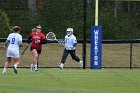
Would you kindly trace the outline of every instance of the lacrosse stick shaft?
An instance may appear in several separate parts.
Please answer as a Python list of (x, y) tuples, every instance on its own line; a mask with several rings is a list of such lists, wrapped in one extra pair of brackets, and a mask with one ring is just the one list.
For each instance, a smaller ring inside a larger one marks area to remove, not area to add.
[(26, 51), (29, 46), (28, 44), (24, 50), (21, 55), (23, 55), (25, 51)]

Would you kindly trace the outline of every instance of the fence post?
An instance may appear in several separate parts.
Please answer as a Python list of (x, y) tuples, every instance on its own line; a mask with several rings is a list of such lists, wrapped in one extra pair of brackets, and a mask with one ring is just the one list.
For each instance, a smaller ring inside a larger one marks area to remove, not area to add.
[(87, 13), (86, 15), (87, 9), (87, 0), (83, 0), (84, 5), (83, 8), (84, 13), (83, 14), (83, 56), (82, 54), (83, 58), (83, 69), (86, 69), (86, 17)]
[(130, 42), (130, 69), (132, 69), (132, 42)]

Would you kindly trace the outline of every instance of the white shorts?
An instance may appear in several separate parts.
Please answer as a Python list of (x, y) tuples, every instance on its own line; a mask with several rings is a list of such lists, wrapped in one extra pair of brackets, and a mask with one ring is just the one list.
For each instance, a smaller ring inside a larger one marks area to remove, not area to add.
[(8, 48), (7, 51), (7, 57), (18, 58), (20, 58), (19, 50), (12, 48)]

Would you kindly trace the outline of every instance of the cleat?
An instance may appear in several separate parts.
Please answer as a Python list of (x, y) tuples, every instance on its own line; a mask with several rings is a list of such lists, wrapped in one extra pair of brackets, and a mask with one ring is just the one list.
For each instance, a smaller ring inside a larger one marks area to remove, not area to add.
[(14, 73), (17, 74), (17, 70), (13, 65)]
[(57, 66), (61, 69), (63, 69), (64, 65), (65, 64), (61, 64)]
[(35, 71), (38, 71), (38, 69), (35, 69)]

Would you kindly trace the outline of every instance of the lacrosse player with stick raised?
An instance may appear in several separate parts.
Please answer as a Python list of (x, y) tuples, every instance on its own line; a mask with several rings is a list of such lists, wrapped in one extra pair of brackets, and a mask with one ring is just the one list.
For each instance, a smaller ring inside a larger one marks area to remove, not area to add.
[(76, 51), (77, 40), (75, 36), (73, 34), (73, 28), (67, 28), (66, 33), (67, 33), (64, 40), (64, 44), (65, 48), (63, 54), (60, 65), (57, 66), (62, 69), (63, 69), (64, 65), (65, 62), (68, 55), (69, 54), (70, 54), (73, 60), (77, 61), (80, 65), (80, 67), (83, 67), (83, 61), (80, 61), (79, 57), (75, 55), (77, 54), (75, 53)]
[[(42, 28), (39, 24), (37, 27), (36, 25), (35, 31), (30, 34), (27, 41), (27, 47), (29, 43), (30, 47), (30, 49), (33, 55), (33, 61), (31, 65), (31, 71), (38, 71), (38, 66), (39, 56), (41, 53), (42, 48), (42, 44), (46, 44), (46, 38), (44, 34), (42, 32), (41, 34)], [(31, 42), (31, 46), (30, 44)]]
[(20, 50), (19, 52), (19, 47), (23, 45), (21, 45), (22, 43), (22, 36), (18, 33), (20, 33), (21, 29), (19, 26), (15, 26), (12, 28), (13, 32), (14, 33), (10, 33), (5, 43), (4, 47), (8, 46), (6, 54), (7, 58), (5, 64), (4, 63), (4, 68), (2, 74), (6, 74), (7, 71), (6, 70), (9, 66), (11, 62), (12, 58), (15, 62), (15, 63), (13, 67), (15, 73), (17, 74), (17, 67), (20, 63), (20, 52), (19, 54)]

